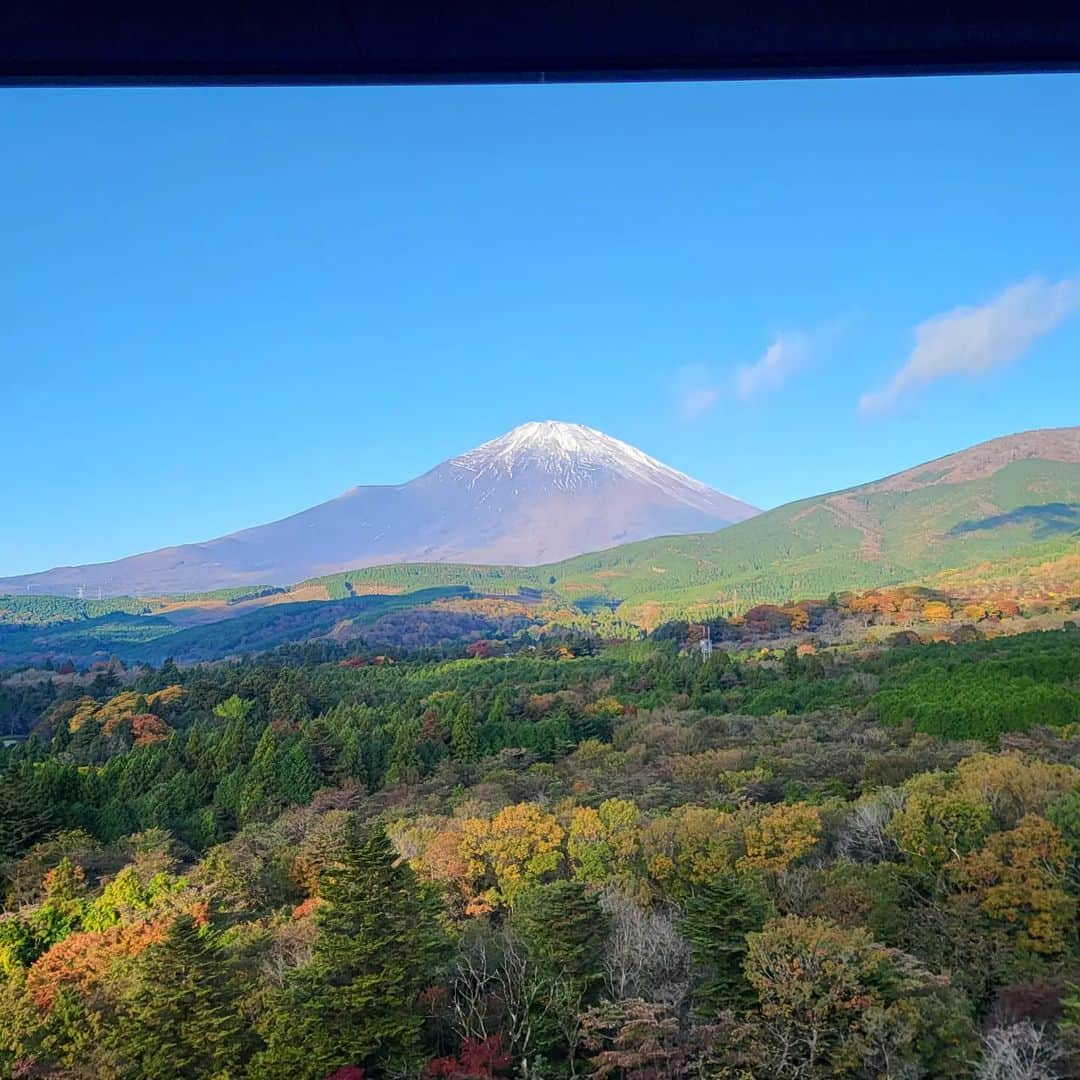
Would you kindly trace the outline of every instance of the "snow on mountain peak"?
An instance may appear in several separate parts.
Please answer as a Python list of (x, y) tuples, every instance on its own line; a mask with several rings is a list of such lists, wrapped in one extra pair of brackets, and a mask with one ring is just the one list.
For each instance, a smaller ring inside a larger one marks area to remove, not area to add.
[(472, 474), (471, 486), (484, 479), (511, 478), (540, 473), (552, 487), (567, 490), (593, 485), (606, 475), (614, 475), (653, 486), (682, 501), (694, 504), (713, 499), (721, 494), (696, 480), (667, 466), (632, 446), (585, 425), (551, 420), (524, 423), (509, 432), (451, 460), (448, 464)]

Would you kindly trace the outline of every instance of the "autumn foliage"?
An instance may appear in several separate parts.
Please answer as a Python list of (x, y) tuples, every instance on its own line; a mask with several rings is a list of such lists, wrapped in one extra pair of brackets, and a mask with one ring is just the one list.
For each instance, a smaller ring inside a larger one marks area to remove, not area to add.
[(170, 919), (156, 919), (130, 924), (114, 926), (102, 931), (75, 932), (56, 944), (31, 965), (26, 976), (27, 992), (39, 1008), (48, 1009), (61, 989), (68, 985), (84, 993), (89, 992), (118, 963), (136, 957), (152, 944), (163, 940), (168, 930)]
[(512, 1064), (512, 1055), (503, 1049), (501, 1036), (493, 1035), (481, 1040), (466, 1038), (462, 1043), (459, 1053), (456, 1057), (446, 1057), (434, 1059), (428, 1063), (425, 1069), (425, 1076), (431, 1080), (442, 1078), (446, 1080), (491, 1080), (496, 1077), (506, 1075)]

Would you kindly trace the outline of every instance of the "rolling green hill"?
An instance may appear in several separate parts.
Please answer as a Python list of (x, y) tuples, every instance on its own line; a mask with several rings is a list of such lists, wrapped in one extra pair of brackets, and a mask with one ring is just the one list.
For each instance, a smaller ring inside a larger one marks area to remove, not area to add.
[(317, 639), (327, 635), (345, 624), (358, 628), (367, 625), (392, 612), (425, 605), (437, 600), (458, 596), (468, 590), (451, 587), (427, 589), (406, 595), (353, 597), (337, 601), (312, 601), (276, 604), (237, 617), (168, 633), (128, 651), (129, 658), (158, 665), (168, 656), (186, 664), (265, 651), (281, 645)]
[(318, 639), (346, 627), (357, 630), (389, 614), (467, 594), (469, 590), (458, 587), (429, 588), (404, 595), (369, 595), (334, 601), (301, 601), (271, 605), (196, 626), (182, 627), (163, 615), (133, 615), (118, 609), (97, 617), (21, 625), (0, 625), (0, 668), (14, 667), (47, 657), (70, 658), (81, 664), (115, 655), (126, 662), (159, 664), (169, 657), (188, 664), (269, 650), (281, 645)]
[[(977, 592), (980, 584), (1036, 579), (1042, 569), (1068, 590), (1073, 588), (1080, 552), (1080, 427), (1026, 433), (995, 440), (871, 483), (787, 504), (714, 533), (654, 538), (536, 567), (438, 563), (411, 563), (366, 568), (308, 580), (288, 590), (250, 589), (154, 600), (70, 601), (47, 597), (0, 598), (0, 622), (76, 623), (53, 629), (50, 642), (101, 640), (102, 651), (121, 645), (142, 659), (178, 653), (181, 645), (192, 659), (265, 648), (289, 640), (304, 640), (333, 624), (335, 602), (397, 598), (405, 608), (425, 601), (409, 595), (424, 590), (471, 590), (473, 594), (515, 595), (527, 589), (530, 602), (543, 598), (545, 615), (562, 622), (602, 605), (617, 606), (619, 619), (650, 628), (666, 617), (698, 610), (738, 613), (760, 603), (775, 603), (903, 583), (923, 583)], [(18, 634), (11, 628), (0, 654), (26, 654), (42, 637)]]
[(415, 564), (370, 568), (315, 580), (333, 596), (359, 590), (419, 588), (434, 585), (467, 584), (479, 591), (513, 592), (522, 587), (541, 589), (571, 603), (599, 597), (622, 601), (630, 618), (649, 602), (667, 608), (703, 604), (739, 611), (756, 604), (920, 580), (953, 569), (1024, 556), (1034, 560), (1080, 549), (1080, 427), (1022, 434), (992, 441), (870, 484), (794, 502), (714, 533), (655, 538), (535, 568)]

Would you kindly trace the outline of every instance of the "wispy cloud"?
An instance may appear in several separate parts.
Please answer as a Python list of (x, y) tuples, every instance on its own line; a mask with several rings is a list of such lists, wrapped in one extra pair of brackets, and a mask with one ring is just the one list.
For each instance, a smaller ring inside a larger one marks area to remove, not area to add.
[(1036, 340), (1052, 330), (1070, 315), (1080, 310), (1080, 277), (1072, 277), (1053, 283), (1036, 276), (1010, 287), (988, 303), (980, 306), (962, 306), (924, 321), (915, 330), (916, 344), (906, 362), (883, 388), (862, 394), (859, 404), (860, 413), (871, 414), (887, 411), (908, 393), (949, 375), (978, 376), (1021, 357)]
[(676, 389), (681, 416), (689, 422), (708, 416), (723, 399), (745, 400), (780, 389), (795, 375), (806, 367), (818, 354), (827, 349), (847, 332), (851, 319), (846, 317), (834, 319), (813, 329), (790, 330), (778, 333), (756, 361), (744, 365), (732, 374), (730, 370), (722, 374), (703, 364), (690, 364), (679, 369), (676, 380)]
[(812, 349), (811, 335), (805, 332), (797, 331), (779, 334), (755, 363), (744, 365), (736, 375), (736, 395), (744, 400), (761, 393), (779, 389), (809, 360)]
[(711, 412), (720, 398), (721, 388), (707, 367), (701, 363), (681, 367), (677, 377), (677, 388), (680, 413), (685, 420), (691, 421), (699, 419)]

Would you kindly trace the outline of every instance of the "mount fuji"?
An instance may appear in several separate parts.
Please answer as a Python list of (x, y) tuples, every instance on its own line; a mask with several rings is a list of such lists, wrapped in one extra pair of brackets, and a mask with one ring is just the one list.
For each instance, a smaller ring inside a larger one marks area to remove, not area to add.
[(166, 548), (105, 563), (61, 568), (0, 580), (0, 592), (71, 594), (77, 590), (106, 595), (181, 593), (251, 585), (283, 585), (352, 568), (399, 562), (461, 562), (536, 565), (645, 538), (714, 530), (756, 515), (756, 508), (702, 484), (621, 441), (583, 425), (548, 421), (527, 423), (472, 450), (448, 460), (406, 484), (356, 487), (331, 500), (279, 521), (203, 542)]

